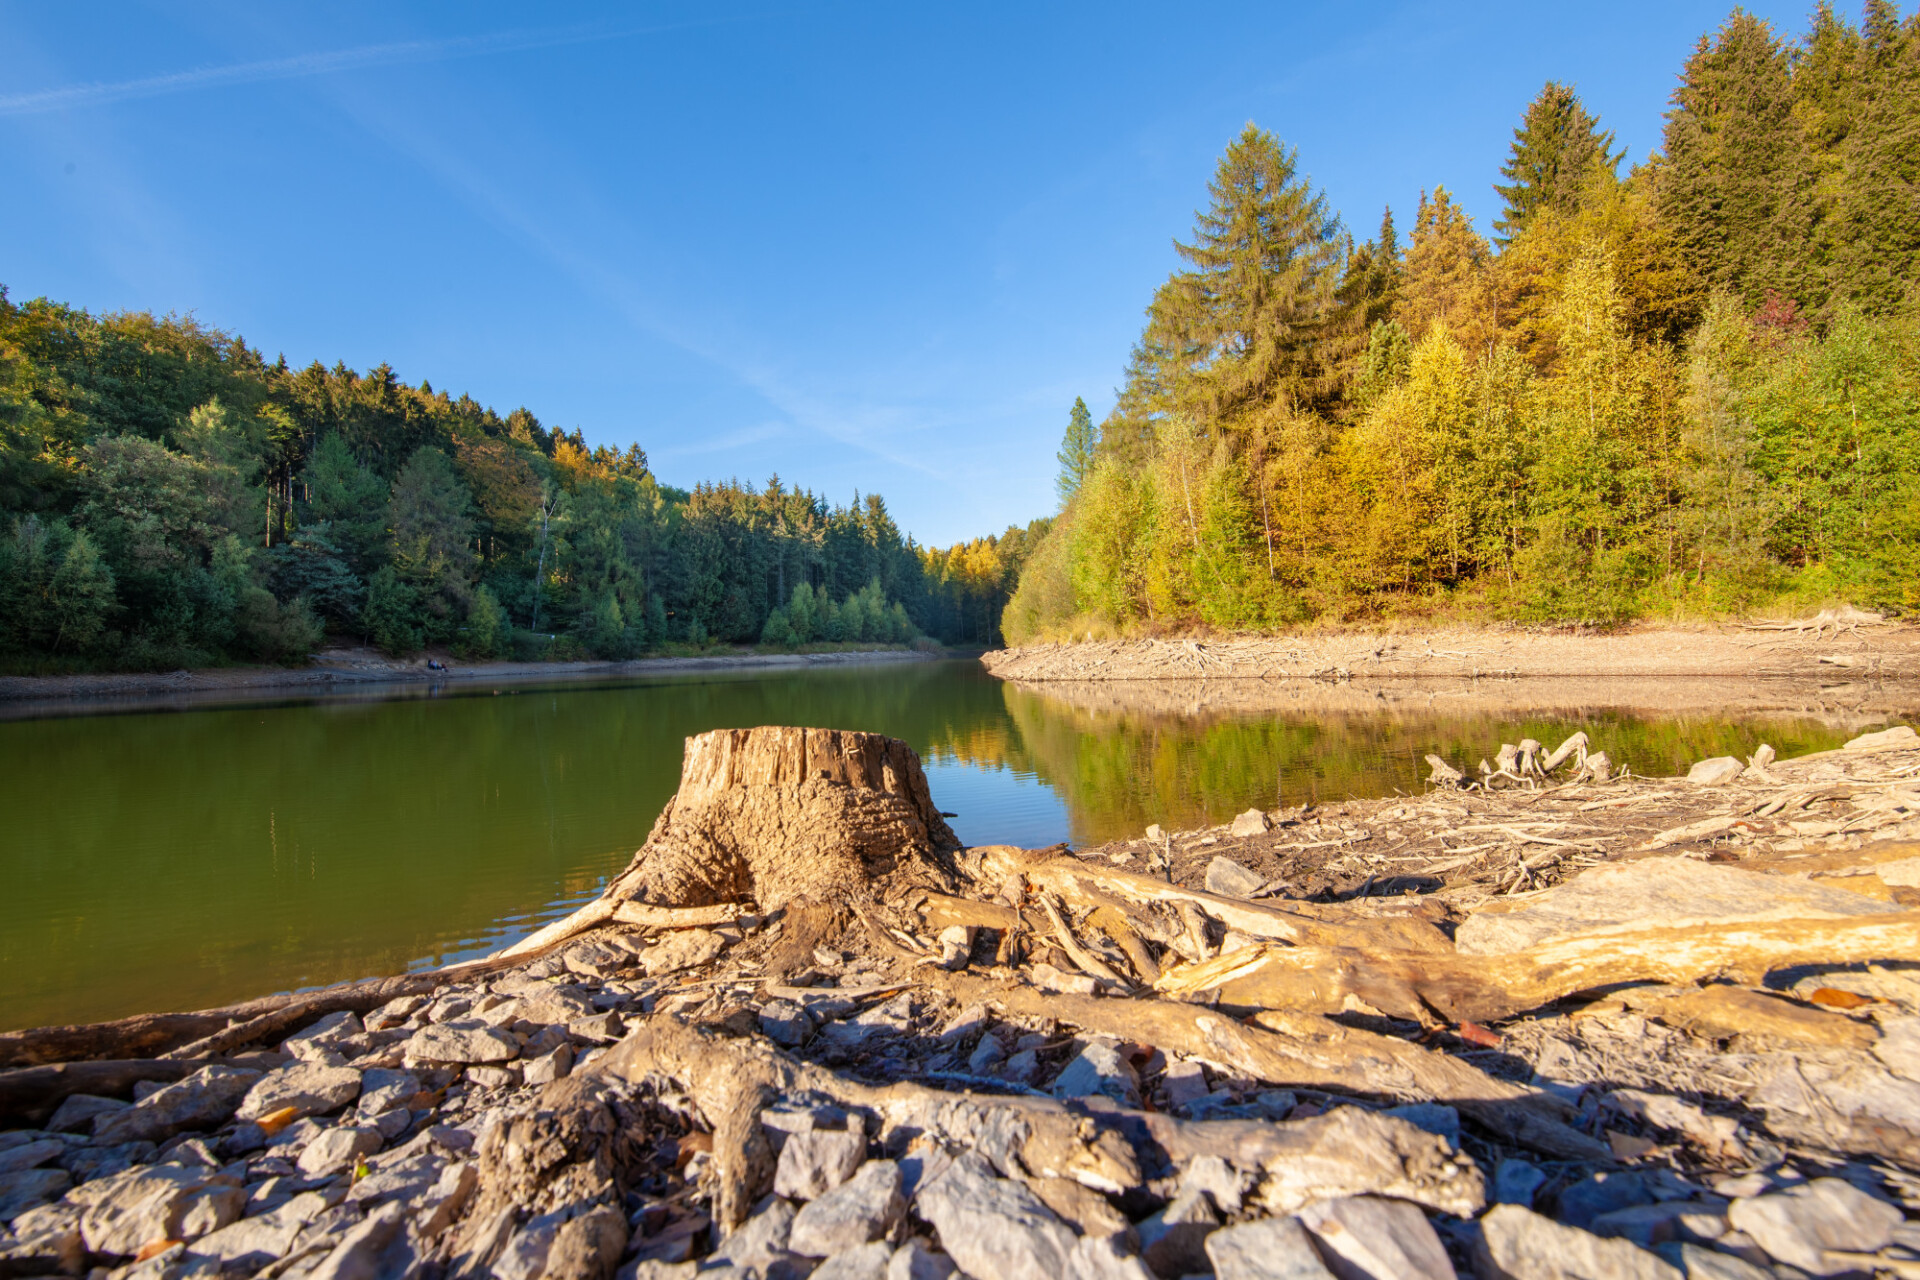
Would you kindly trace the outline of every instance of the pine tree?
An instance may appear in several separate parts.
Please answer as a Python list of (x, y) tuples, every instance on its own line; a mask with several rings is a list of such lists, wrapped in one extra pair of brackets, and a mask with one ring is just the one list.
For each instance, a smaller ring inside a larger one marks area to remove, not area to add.
[(52, 647), (56, 652), (64, 648), (81, 652), (92, 648), (104, 633), (108, 614), (115, 606), (114, 576), (100, 556), (87, 532), (83, 529), (75, 531), (68, 548), (50, 582), (48, 596), (56, 629)]
[(1597, 120), (1587, 112), (1572, 87), (1549, 80), (1527, 109), (1520, 127), (1515, 130), (1509, 158), (1501, 171), (1509, 183), (1493, 185), (1505, 202), (1505, 215), (1494, 223), (1498, 243), (1507, 244), (1544, 209), (1570, 214), (1579, 210), (1583, 195), (1596, 175), (1614, 176), (1625, 151), (1613, 152), (1615, 134), (1599, 129)]
[(1083, 398), (1076, 397), (1057, 458), (1061, 468), (1056, 485), (1062, 509), (1070, 503), (1091, 471), (1099, 441), (1099, 435)]
[(1438, 187), (1430, 200), (1422, 193), (1395, 317), (1416, 345), (1424, 341), (1433, 323), (1443, 323), (1470, 354), (1482, 354), (1495, 337), (1489, 245), (1472, 226), (1472, 220), (1444, 187)]
[(1835, 293), (1879, 312), (1901, 304), (1920, 266), (1920, 32), (1901, 26), (1897, 11), (1885, 0), (1868, 0), (1855, 78), (1856, 110), (1845, 142), (1832, 233), (1826, 237), (1832, 247)]

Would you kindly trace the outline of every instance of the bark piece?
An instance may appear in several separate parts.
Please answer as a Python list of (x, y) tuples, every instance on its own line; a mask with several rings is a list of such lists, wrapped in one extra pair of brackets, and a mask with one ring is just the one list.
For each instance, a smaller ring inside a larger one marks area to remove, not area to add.
[(1629, 1006), (1674, 1027), (1712, 1039), (1742, 1038), (1752, 1048), (1757, 1041), (1814, 1047), (1867, 1049), (1881, 1038), (1874, 1025), (1775, 994), (1726, 985), (1714, 985), (1698, 989), (1654, 989), (1623, 992), (1620, 998)]

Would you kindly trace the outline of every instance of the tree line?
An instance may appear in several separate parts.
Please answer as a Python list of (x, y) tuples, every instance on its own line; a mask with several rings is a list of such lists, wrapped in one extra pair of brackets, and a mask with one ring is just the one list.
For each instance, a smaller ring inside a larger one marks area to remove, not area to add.
[(638, 444), (620, 452), (544, 425), (524, 407), (503, 416), (469, 398), (403, 383), (391, 368), (293, 367), (191, 317), (90, 313), (43, 299), (15, 304), (0, 286), (0, 660), (15, 669), (91, 666), (159, 669), (234, 660), (299, 661), (328, 639), (372, 642), (397, 655), (435, 645), (469, 657), (627, 657), (720, 644), (996, 642), (998, 619), (1025, 555), (1047, 522), (946, 549), (924, 548), (904, 536), (877, 493), (843, 506), (774, 478), (758, 489), (733, 480), (684, 490), (659, 483)]
[(1920, 20), (1869, 0), (1857, 26), (1822, 3), (1796, 39), (1741, 11), (1700, 41), (1680, 72), (1659, 151), (1622, 174), (1623, 153), (1570, 86), (1549, 82), (1523, 113), (1497, 187), (1504, 211), (1485, 236), (1443, 185), (1421, 195), (1405, 245), (1389, 209), (1371, 240), (1357, 242), (1281, 140), (1251, 124), (1225, 149), (1176, 270), (1154, 294), (1113, 412), (1097, 427), (1078, 403), (1060, 453), (1062, 513), (1030, 556), (1002, 623), (1009, 640), (1142, 627), (1272, 628), (1313, 620), (1442, 615), (1604, 625), (1642, 616), (1708, 616), (1836, 598), (1903, 612), (1920, 606)]

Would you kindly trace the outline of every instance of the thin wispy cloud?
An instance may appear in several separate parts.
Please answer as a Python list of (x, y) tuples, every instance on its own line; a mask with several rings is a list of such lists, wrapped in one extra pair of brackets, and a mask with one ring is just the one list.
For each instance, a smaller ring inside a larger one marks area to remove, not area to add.
[(25, 93), (0, 96), (0, 116), (24, 116), (106, 105), (119, 102), (235, 85), (297, 79), (376, 67), (416, 64), (572, 45), (662, 32), (696, 24), (633, 26), (597, 24), (554, 29), (509, 31), (483, 35), (390, 43), (205, 67), (121, 81), (78, 84)]

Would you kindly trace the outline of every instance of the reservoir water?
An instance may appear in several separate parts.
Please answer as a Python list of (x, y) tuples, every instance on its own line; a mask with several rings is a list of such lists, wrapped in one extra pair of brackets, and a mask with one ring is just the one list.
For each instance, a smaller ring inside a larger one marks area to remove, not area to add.
[(1748, 753), (1764, 738), (1784, 756), (1827, 748), (1887, 719), (1815, 706), (1759, 704), (1738, 712), (1596, 710), (1497, 689), (1491, 696), (1430, 690), (1075, 686), (1045, 691), (1002, 684), (969, 660), (527, 686), (459, 684), (448, 688), (184, 709), (135, 704), (84, 714), (22, 714), (0, 723), (0, 1028), (96, 1020), (155, 1010), (187, 1009), (483, 954), (590, 898), (639, 846), (676, 783), (684, 737), (710, 729), (776, 723), (878, 731), (905, 739), (924, 757), (934, 797), (967, 843), (1088, 844), (1138, 834), (1149, 821), (1178, 828), (1225, 820), (1242, 809), (1419, 791), (1430, 750), (1468, 766), (1526, 735), (1551, 743), (1578, 727), (1639, 774), (1672, 774), (1705, 755)]

